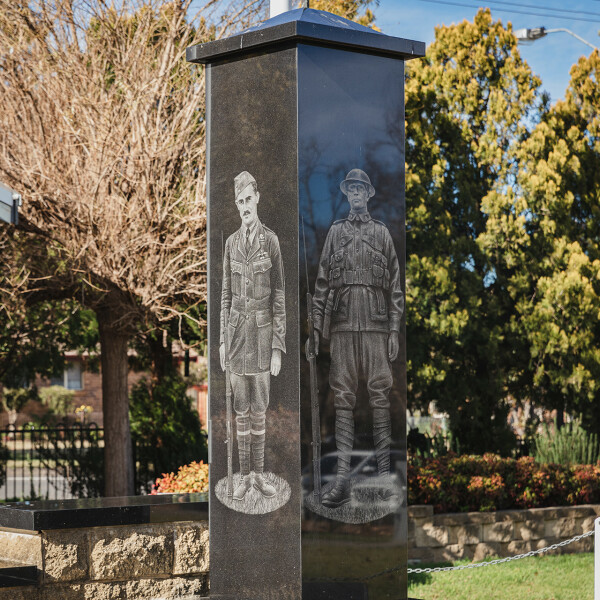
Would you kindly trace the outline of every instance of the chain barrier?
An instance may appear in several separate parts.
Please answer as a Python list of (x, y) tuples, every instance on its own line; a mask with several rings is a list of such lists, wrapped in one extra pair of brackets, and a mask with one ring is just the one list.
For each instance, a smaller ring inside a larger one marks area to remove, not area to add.
[(408, 569), (408, 573), (427, 573), (451, 571), (478, 568), (509, 562), (541, 554), (570, 544), (595, 534), (593, 530), (569, 539), (540, 549), (517, 555), (485, 562), (475, 563), (450, 567), (418, 568)]
[[(482, 562), (456, 566), (446, 567), (422, 568), (407, 568), (407, 574), (415, 574), (454, 571), (484, 567), (513, 561), (538, 555), (570, 544), (590, 536), (594, 534), (594, 530), (582, 534), (578, 535), (570, 539), (562, 541), (540, 549), (509, 557)], [(368, 576), (360, 578), (323, 578), (314, 581), (339, 582), (366, 582), (372, 580), (381, 576), (397, 572), (403, 569), (400, 565)], [(314, 580), (308, 579), (309, 582)]]

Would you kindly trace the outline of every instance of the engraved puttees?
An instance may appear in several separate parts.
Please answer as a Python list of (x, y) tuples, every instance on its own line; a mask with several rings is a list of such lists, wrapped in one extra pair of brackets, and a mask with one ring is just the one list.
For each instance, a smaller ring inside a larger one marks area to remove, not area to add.
[[(334, 482), (324, 486), (320, 504), (310, 496), (306, 504), (314, 511), (332, 519), (355, 523), (371, 521), (396, 510), (399, 500), (398, 484), (390, 472), (390, 448), (392, 436), (389, 395), (393, 384), (391, 363), (397, 358), (399, 347), (399, 330), (404, 307), (404, 297), (401, 287), (399, 263), (391, 236), (385, 224), (372, 218), (367, 209), (367, 203), (376, 192), (367, 174), (359, 169), (352, 169), (339, 186), (350, 204), (350, 212), (346, 218), (333, 223), (329, 230), (320, 258), (312, 305), (316, 350), (321, 338), (330, 339), (330, 356), (329, 384), (334, 393), (337, 470)], [(357, 401), (357, 391), (361, 373), (366, 383), (369, 404), (372, 410), (373, 448), (377, 463), (377, 476), (371, 481), (352, 481), (351, 464), (354, 441), (354, 411)]]
[(265, 451), (271, 376), (278, 374), (281, 367), (281, 357), (285, 350), (286, 319), (283, 263), (277, 235), (258, 220), (258, 207), (260, 196), (255, 178), (244, 170), (234, 179), (235, 201), (242, 223), (240, 229), (228, 237), (224, 248), (221, 312), (220, 352), (222, 367), (229, 366), (235, 416), (237, 445), (240, 470), (233, 475), (233, 494), (229, 498), (226, 492), (227, 482), (225, 477), (216, 484), (215, 492), (220, 501), (233, 510), (250, 514), (263, 514), (281, 508), (290, 498), (290, 488), (286, 481), (273, 473), (265, 471)]

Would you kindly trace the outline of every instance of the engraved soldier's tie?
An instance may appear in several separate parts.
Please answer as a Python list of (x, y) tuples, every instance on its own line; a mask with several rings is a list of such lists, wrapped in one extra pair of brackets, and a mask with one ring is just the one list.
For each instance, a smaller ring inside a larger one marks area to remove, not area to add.
[(246, 227), (245, 236), (245, 250), (247, 257), (250, 251), (250, 229)]

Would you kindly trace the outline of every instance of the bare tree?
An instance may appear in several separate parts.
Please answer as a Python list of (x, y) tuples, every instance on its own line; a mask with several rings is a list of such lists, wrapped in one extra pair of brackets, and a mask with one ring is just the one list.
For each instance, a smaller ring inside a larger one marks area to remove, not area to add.
[(96, 312), (100, 332), (105, 442), (106, 496), (133, 494), (132, 452), (128, 413), (127, 346), (138, 327), (156, 327), (175, 318), (187, 318), (195, 305), (206, 300), (206, 255), (204, 113), (204, 71), (185, 63), (185, 47), (228, 33), (234, 25), (251, 21), (262, 7), (257, 0), (237, 1), (227, 6), (214, 0), (206, 2), (197, 16), (190, 15), (191, 0), (126, 0), (108, 5), (104, 0), (0, 0), (0, 180), (22, 193), (25, 200), (18, 232), (0, 228), (0, 251), (14, 257), (0, 265), (0, 287), (6, 311), (10, 303), (73, 297)]

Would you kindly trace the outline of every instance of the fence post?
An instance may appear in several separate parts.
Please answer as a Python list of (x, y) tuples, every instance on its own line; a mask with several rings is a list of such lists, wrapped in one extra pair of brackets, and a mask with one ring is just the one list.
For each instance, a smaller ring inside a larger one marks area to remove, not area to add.
[(595, 565), (594, 572), (594, 600), (600, 600), (600, 516), (595, 521), (594, 546), (594, 561)]

